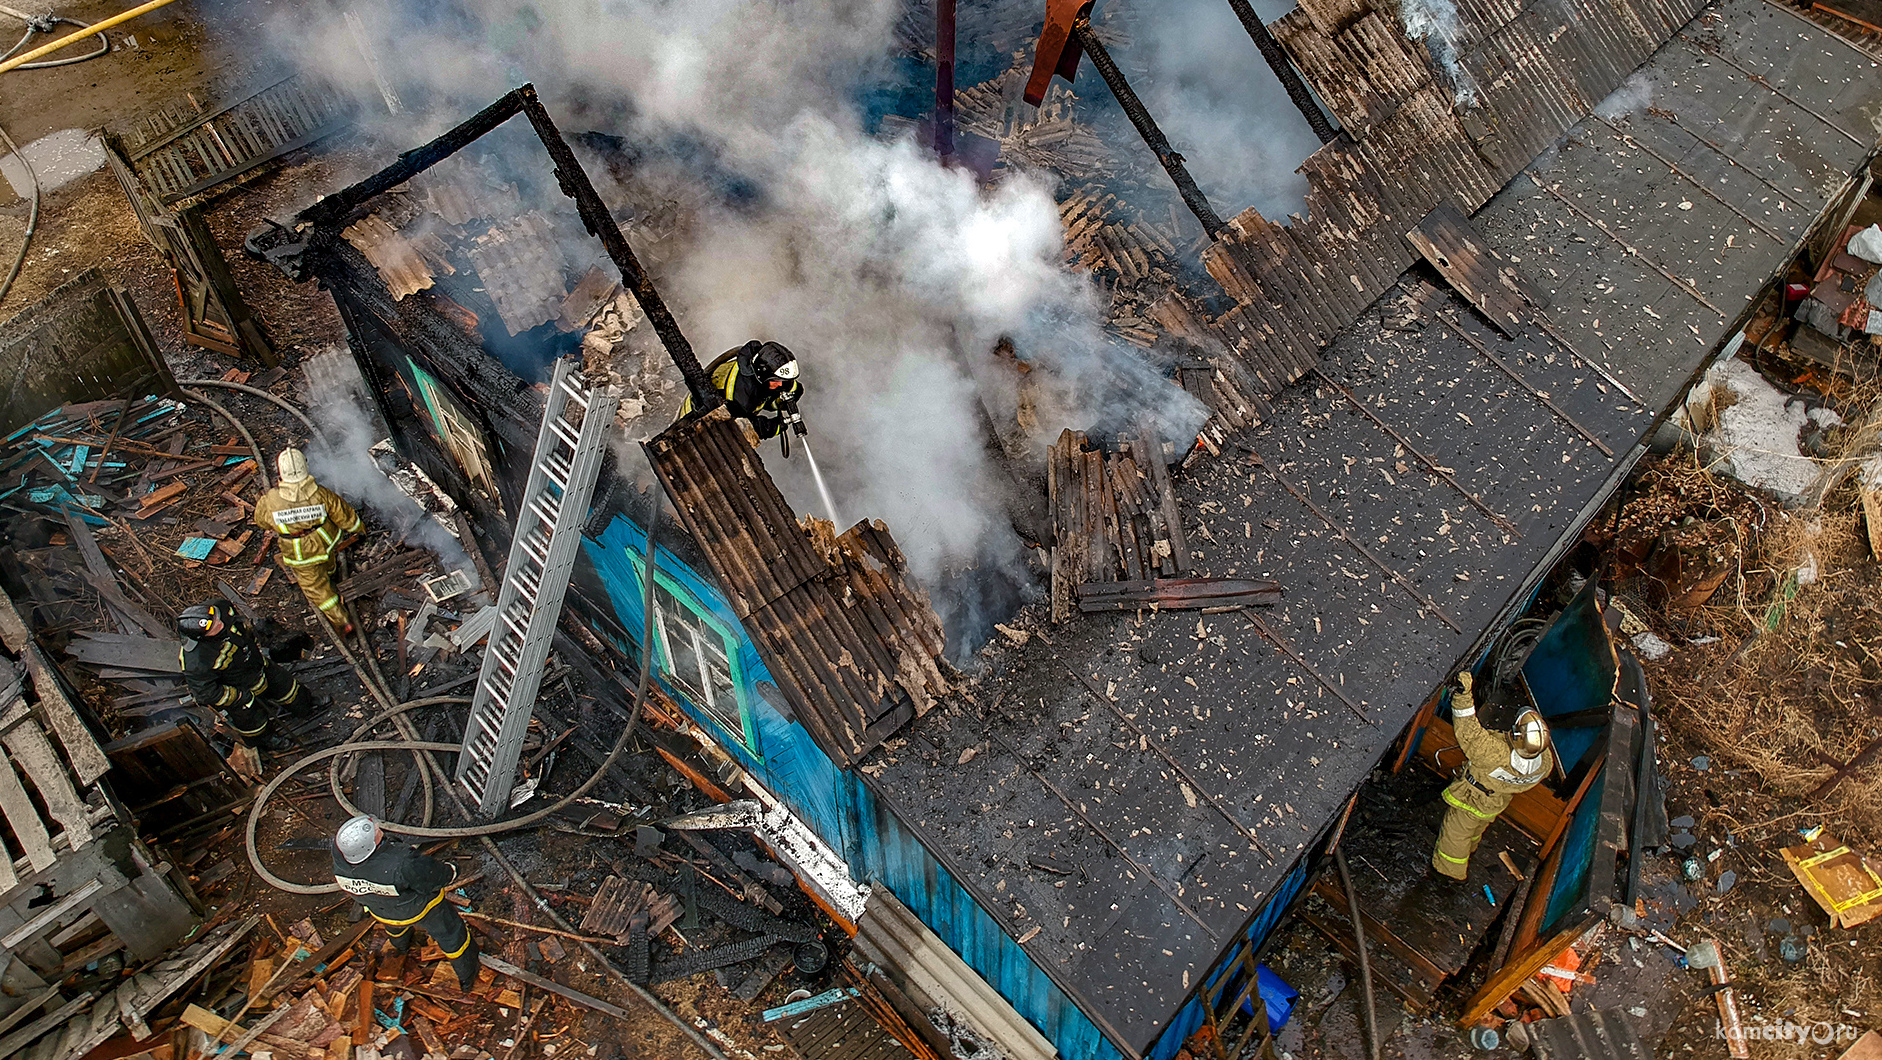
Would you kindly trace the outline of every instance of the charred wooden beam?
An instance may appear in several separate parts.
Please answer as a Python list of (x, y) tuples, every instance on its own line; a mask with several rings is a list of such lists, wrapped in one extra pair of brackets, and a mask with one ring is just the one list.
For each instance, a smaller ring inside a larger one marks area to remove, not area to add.
[(536, 95), (533, 85), (521, 86), (524, 111), (555, 164), (555, 172), (563, 192), (574, 200), (586, 228), (599, 239), (622, 275), (624, 285), (635, 293), (636, 299), (686, 383), (695, 409), (703, 410), (712, 408), (722, 400), (650, 277), (642, 267), (583, 169)]
[(1093, 64), (1142, 138), (1174, 182), (1185, 204), (1197, 218), (1211, 239), (1218, 239), (1227, 227), (1187, 170), (1184, 157), (1174, 150), (1105, 47), (1093, 30), (1088, 17), (1082, 14), (1072, 22), (1071, 39), (1090, 56)]
[(277, 266), (294, 280), (308, 277), (307, 253), (322, 251), (340, 242), (342, 230), (361, 216), (373, 198), (408, 181), (460, 151), (518, 114), (524, 114), (553, 162), (560, 190), (572, 200), (586, 228), (600, 241), (685, 380), (696, 409), (710, 409), (722, 401), (651, 278), (642, 267), (581, 166), (538, 97), (533, 84), (523, 84), (432, 141), (404, 153), (393, 164), (344, 189), (331, 194), (295, 216), (290, 225), (272, 224), (251, 232), (244, 245), (250, 253)]
[(1339, 134), (1282, 48), (1248, 0), (1227, 0), (1290, 98), (1322, 143), (1333, 142)]
[(944, 163), (954, 154), (954, 88), (956, 29), (956, 0), (936, 0), (936, 73), (934, 127), (934, 143), (937, 154)]

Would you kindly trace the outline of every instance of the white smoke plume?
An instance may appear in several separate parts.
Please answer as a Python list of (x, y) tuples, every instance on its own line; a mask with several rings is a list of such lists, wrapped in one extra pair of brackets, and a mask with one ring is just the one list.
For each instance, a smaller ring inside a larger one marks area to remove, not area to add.
[(1595, 114), (1610, 121), (1619, 119), (1632, 112), (1643, 109), (1650, 105), (1653, 97), (1653, 84), (1640, 70), (1632, 74), (1595, 107)]
[[(1002, 336), (1069, 384), (1041, 407), (1057, 414), (1040, 434), (1156, 419), (1171, 437), (1192, 436), (1205, 414), (1198, 403), (1103, 334), (1097, 292), (1061, 265), (1062, 231), (1050, 188), (1019, 175), (984, 190), (966, 173), (942, 168), (913, 141), (887, 142), (866, 136), (855, 89), (881, 76), (893, 51), (898, 0), (617, 0), (532, 8), (501, 0), (359, 0), (353, 10), (382, 58), (401, 79), (397, 95), (416, 111), (385, 138), (401, 145), (432, 136), (522, 81), (534, 81), (566, 134), (592, 130), (623, 138), (637, 162), (625, 179), (641, 187), (702, 188), (696, 222), (672, 245), (642, 249), (702, 362), (753, 337), (779, 340), (799, 354), (810, 435), (845, 517), (885, 519), (910, 558), (915, 576), (934, 587), (955, 570), (1013, 565), (1022, 552), (998, 501), (977, 404), (1011, 407), (1010, 382), (990, 364), (989, 351)], [(361, 67), (354, 36), (339, 18), (320, 19), (305, 7), (273, 34), (296, 42), (288, 58), (358, 81)], [(822, 510), (801, 459), (784, 462), (768, 444), (765, 459), (800, 512)], [(616, 205), (629, 197), (591, 164), (604, 198)]]
[[(1136, 59), (1148, 67), (1139, 93), (1207, 196), (1225, 218), (1251, 205), (1271, 219), (1301, 210), (1308, 184), (1296, 168), (1322, 145), (1266, 64), (1230, 6), (1222, 0), (1168, 0), (1122, 15), (1130, 40), (1116, 49), (1121, 62)], [(1255, 5), (1264, 20), (1284, 14), (1291, 3)]]
[(367, 410), (373, 407), (355, 361), (347, 351), (335, 348), (305, 357), (302, 366), (306, 383), (305, 404), (318, 429), (305, 449), (310, 471), (318, 482), (339, 494), (393, 537), (435, 552), (446, 570), (471, 569), (471, 560), (458, 540), (431, 516), (425, 508), (391, 481), (369, 451), (384, 435), (374, 429)]
[(1403, 0), (1399, 17), (1409, 39), (1423, 41), (1432, 58), (1446, 74), (1451, 83), (1454, 101), (1459, 105), (1473, 107), (1478, 105), (1478, 87), (1474, 78), (1457, 57), (1458, 42), (1462, 37), (1455, 0)]

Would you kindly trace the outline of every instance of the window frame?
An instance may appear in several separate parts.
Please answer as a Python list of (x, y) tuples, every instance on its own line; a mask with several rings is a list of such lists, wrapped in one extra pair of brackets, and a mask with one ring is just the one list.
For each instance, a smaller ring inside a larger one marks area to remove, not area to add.
[[(742, 750), (760, 759), (753, 711), (748, 701), (744, 669), (740, 656), (741, 639), (731, 628), (714, 614), (711, 609), (675, 578), (655, 564), (655, 585), (676, 601), (704, 628), (717, 636), (725, 656), (739, 727), (735, 734)], [(662, 617), (658, 594), (654, 597), (656, 664), (662, 677), (671, 686), (678, 684), (668, 644), (669, 632)], [(629, 558), (637, 580), (642, 603), (646, 600), (645, 566), (642, 556), (630, 553)], [(704, 703), (693, 703), (689, 687), (685, 687), (687, 701), (707, 716), (722, 724), (724, 720)], [(700, 695), (711, 696), (710, 689), (702, 689)]]

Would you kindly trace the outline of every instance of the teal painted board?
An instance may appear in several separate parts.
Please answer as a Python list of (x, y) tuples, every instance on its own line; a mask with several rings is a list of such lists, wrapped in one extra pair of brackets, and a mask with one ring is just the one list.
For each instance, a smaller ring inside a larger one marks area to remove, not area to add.
[(1067, 1060), (1122, 1060), (1123, 1055), (1007, 932), (976, 900), (860, 777), (851, 775), (863, 835), (864, 869), (872, 885), (885, 886), (1052, 1043)]

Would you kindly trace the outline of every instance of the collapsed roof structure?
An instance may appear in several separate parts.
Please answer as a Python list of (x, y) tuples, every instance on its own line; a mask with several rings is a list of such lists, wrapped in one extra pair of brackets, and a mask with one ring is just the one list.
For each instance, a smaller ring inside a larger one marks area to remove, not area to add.
[[(1236, 607), (1189, 619), (1089, 619), (1002, 648), (969, 692), (950, 688), (933, 625), (883, 526), (801, 523), (719, 413), (689, 418), (653, 442), (654, 462), (688, 533), (662, 528), (654, 572), (638, 564), (648, 529), (630, 514), (631, 479), (615, 470), (598, 494), (574, 599), (586, 629), (631, 660), (646, 578), (656, 581), (662, 683), (765, 801), (791, 810), (847, 879), (823, 879), (823, 896), (873, 953), (899, 954), (910, 983), (977, 1022), (1010, 1056), (1173, 1057), (1303, 891), (1349, 799), (1451, 672), (1479, 656), (1613, 491), (1692, 378), (1729, 345), (1773, 275), (1866, 190), (1882, 109), (1874, 58), (1808, 21), (1763, 1), (1461, 4), (1454, 24), (1411, 34), (1400, 12), (1358, 1), (1307, 4), (1272, 25), (1273, 36), (1343, 129), (1305, 162), (1307, 213), (1277, 224), (1250, 210), (1227, 220), (1200, 256), (1220, 292), (1166, 292), (1143, 312), (1194, 356), (1176, 375), (1214, 414), (1182, 477), (1165, 481), (1164, 536), (1140, 554), (1101, 518), (1075, 543), (1061, 521), (1057, 543), (1117, 580), (1180, 547), (1175, 570), (1278, 581), (1284, 597), (1270, 612)], [(376, 202), (522, 107), (509, 100), (252, 245), (334, 290), (361, 365), (399, 444), (501, 540), (541, 398), (449, 304), (411, 296), (449, 255), (365, 226)], [(551, 325), (598, 326), (614, 291), (557, 280), (557, 291), (486, 289), (510, 334)], [(691, 349), (639, 270), (621, 264), (619, 220), (579, 188), (573, 193), (668, 350)], [(494, 221), (480, 243), (479, 274), (526, 276), (533, 258), (498, 251), (553, 241), (467, 207), (460, 216)], [(1082, 444), (1056, 487), (1116, 514), (1121, 482)], [(1150, 434), (1136, 450), (1146, 470), (1186, 455)], [(674, 355), (690, 392), (703, 398), (698, 362)], [(1597, 106), (1630, 79), (1639, 102)], [(1406, 269), (1422, 259), (1447, 286)], [(1140, 262), (1113, 240), (1104, 256)]]

